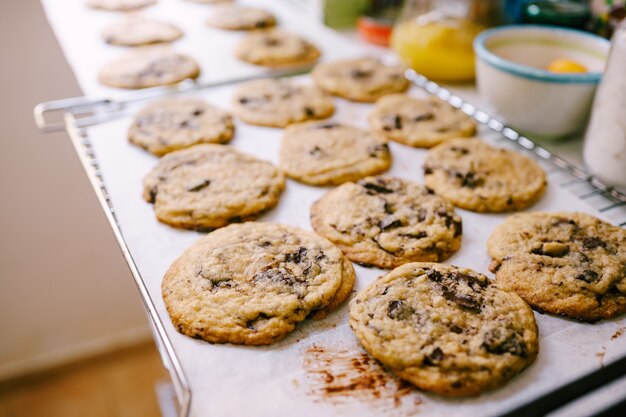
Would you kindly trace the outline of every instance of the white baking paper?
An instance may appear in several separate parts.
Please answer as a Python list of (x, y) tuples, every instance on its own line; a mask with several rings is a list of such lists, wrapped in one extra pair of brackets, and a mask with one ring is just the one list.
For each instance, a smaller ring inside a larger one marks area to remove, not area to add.
[[(192, 393), (192, 415), (196, 417), (261, 416), (265, 417), (352, 416), (494, 416), (626, 354), (626, 325), (624, 318), (586, 324), (548, 315), (536, 314), (540, 335), (540, 355), (533, 365), (502, 388), (473, 399), (446, 399), (420, 392), (395, 380), (363, 352), (348, 325), (346, 304), (322, 321), (306, 321), (284, 340), (267, 347), (250, 347), (211, 344), (180, 335), (170, 323), (160, 293), (161, 278), (171, 262), (202, 235), (197, 232), (178, 230), (157, 222), (150, 204), (141, 199), (143, 176), (158, 162), (157, 158), (128, 143), (126, 134), (134, 108), (127, 117), (86, 129), (93, 144), (122, 232), (190, 382)], [(100, 27), (116, 18), (115, 14), (84, 9), (81, 1), (44, 0), (46, 11), (84, 91), (91, 95), (120, 95), (118, 91), (97, 85), (96, 72), (101, 63), (121, 52), (121, 48), (103, 46), (96, 33)], [(174, 46), (191, 54), (201, 62), (204, 79), (259, 70), (237, 62), (231, 57), (232, 43), (241, 34), (219, 33), (202, 25), (210, 7), (177, 0), (161, 0), (159, 5), (141, 12), (180, 24), (187, 36)], [(446, 262), (487, 273), (489, 260), (486, 250), (486, 238), (507, 215), (481, 214), (458, 210), (463, 217), (463, 248)], [(296, 225), (310, 230), (309, 207), (330, 188), (308, 186), (289, 180), (278, 206), (258, 220)], [(604, 216), (593, 208), (605, 203), (595, 198), (582, 201), (558, 185), (572, 179), (546, 164), (550, 183), (545, 195), (531, 210), (581, 210), (615, 221), (626, 219), (626, 211), (614, 210)], [(275, 2), (256, 1), (273, 8), (278, 13), (282, 25), (301, 32), (321, 45), (328, 58), (361, 51), (336, 36)], [(238, 121), (231, 146), (276, 163), (282, 130), (251, 126)], [(422, 162), (426, 151), (391, 143), (394, 162), (389, 174), (422, 182)], [(594, 401), (588, 401), (568, 412), (567, 416), (586, 415), (595, 407), (611, 403), (626, 394), (626, 380), (604, 389)], [(336, 99), (337, 111), (333, 119), (364, 127), (371, 106)], [(234, 85), (195, 94), (228, 110)], [(384, 271), (356, 266), (357, 275), (356, 290), (360, 290)], [(485, 130), (482, 136), (500, 146), (513, 146), (505, 140)], [(574, 191), (583, 194), (589, 185), (573, 186)], [(463, 95), (475, 98), (471, 90), (464, 90)], [(305, 75), (301, 82), (311, 82)]]

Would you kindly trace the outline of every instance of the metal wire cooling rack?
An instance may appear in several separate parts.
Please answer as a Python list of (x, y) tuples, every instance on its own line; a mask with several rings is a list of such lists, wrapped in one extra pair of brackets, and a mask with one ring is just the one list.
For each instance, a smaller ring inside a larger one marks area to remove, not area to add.
[[(151, 88), (129, 93), (123, 100), (103, 99), (92, 99), (81, 97), (59, 100), (38, 104), (34, 110), (35, 123), (44, 132), (66, 130), (128, 264), (146, 309), (150, 324), (165, 367), (170, 375), (179, 406), (177, 413), (179, 417), (189, 417), (192, 397), (190, 385), (161, 320), (157, 314), (154, 302), (135, 263), (115, 214), (115, 210), (101, 172), (99, 163), (86, 130), (87, 127), (113, 120), (123, 115), (128, 106), (138, 102), (170, 95), (213, 88), (260, 78), (293, 76), (309, 72), (309, 68), (201, 84), (188, 80), (172, 86)], [(404, 74), (412, 83), (472, 117), (479, 123), (488, 127), (501, 141), (509, 143), (534, 156), (556, 183), (571, 190), (581, 199), (589, 201), (591, 206), (603, 213), (611, 213), (616, 223), (622, 226), (626, 225), (626, 194), (607, 185), (578, 167), (549, 151), (443, 87), (410, 69)], [(543, 415), (626, 374), (626, 356), (598, 370), (504, 414), (500, 417), (521, 417)], [(626, 399), (600, 412), (596, 416), (611, 415), (605, 413), (626, 408)], [(50, 122), (51, 114), (57, 114), (56, 120)]]

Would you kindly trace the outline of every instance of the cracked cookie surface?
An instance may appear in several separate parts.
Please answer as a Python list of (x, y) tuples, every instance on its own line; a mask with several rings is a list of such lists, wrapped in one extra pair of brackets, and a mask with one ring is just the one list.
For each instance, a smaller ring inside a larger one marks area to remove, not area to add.
[(538, 352), (537, 328), (532, 310), (517, 294), (497, 288), (487, 277), (472, 270), (449, 265), (429, 263), (410, 263), (402, 266), (379, 278), (357, 294), (350, 303), (350, 325), (367, 351), (402, 378), (425, 390), (448, 396), (474, 395), (500, 386), (533, 362)]
[(112, 87), (135, 89), (151, 87), (176, 83), (189, 78), (193, 79), (198, 77), (200, 70), (194, 59), (186, 55), (178, 53), (162, 47), (148, 47), (131, 52), (104, 65), (99, 73), (99, 80), (102, 84)]
[(336, 122), (314, 122), (294, 125), (287, 128), (281, 142), (279, 166), (289, 177), (311, 185), (332, 185), (355, 180), (370, 175), (378, 174), (387, 170), (391, 165), (391, 156), (387, 142), (382, 136), (352, 126), (340, 124)]
[(478, 212), (498, 212), (520, 210), (530, 206), (542, 196), (547, 185), (546, 175), (539, 165), (531, 159), (513, 151), (491, 147), (479, 139), (453, 139), (437, 146), (429, 151), (424, 163), (425, 182), (427, 186), (459, 207)]
[(138, 46), (159, 43), (171, 42), (180, 38), (183, 34), (179, 28), (169, 23), (153, 20), (137, 18), (131, 18), (114, 23), (104, 28), (101, 33), (102, 38), (106, 43), (123, 46)]
[(417, 98), (402, 94), (394, 94), (383, 97), (377, 101), (374, 109), (369, 116), (369, 122), (372, 129), (386, 136), (388, 139), (414, 147), (423, 147), (430, 148), (447, 140), (455, 138), (473, 136), (476, 130), (476, 124), (469, 116), (436, 98)]
[(226, 5), (218, 7), (211, 16), (207, 20), (208, 25), (216, 28), (228, 30), (252, 30), (272, 27), (276, 25), (276, 20), (273, 14), (263, 9), (254, 7), (246, 7), (234, 5)]
[(252, 81), (242, 84), (234, 94), (233, 103), (233, 112), (245, 122), (256, 125), (275, 127), (284, 127), (290, 124), (315, 119), (323, 119), (331, 116), (334, 111), (334, 105), (331, 97), (315, 86), (304, 85), (292, 80), (284, 79), (266, 79)]
[(403, 74), (404, 68), (400, 66), (388, 66), (373, 58), (360, 58), (323, 63), (316, 65), (312, 72), (312, 76), (317, 86), (330, 93), (353, 101), (364, 102), (373, 102), (385, 95), (406, 91), (410, 84)]
[(156, 216), (160, 221), (176, 227), (200, 230), (215, 229), (229, 224), (253, 219), (266, 210), (275, 206), (285, 185), (284, 174), (269, 162), (261, 160), (224, 145), (210, 144), (201, 144), (190, 148), (169, 153), (162, 158), (157, 165), (145, 178), (143, 196), (146, 201), (153, 203)]
[(272, 67), (288, 67), (309, 64), (317, 60), (321, 53), (316, 46), (299, 35), (277, 29), (270, 30), (256, 32), (248, 35), (239, 42), (235, 47), (235, 55), (241, 60), (256, 65)]
[(455, 214), (453, 206), (443, 198), (433, 194), (425, 187), (411, 181), (385, 176), (365, 178), (355, 183), (346, 183), (332, 190), (315, 203), (311, 209), (311, 223), (315, 231), (339, 246), (349, 259), (357, 263), (385, 268), (393, 268), (409, 262), (422, 261), (442, 261), (458, 250), (461, 244), (462, 224), (461, 218)]
[(551, 213), (534, 212), (513, 215), (495, 229), (488, 241), (488, 251), (493, 259), (490, 269), (496, 273), (496, 281), (516, 292), (532, 306), (538, 310), (586, 321), (594, 321), (613, 317), (626, 311), (626, 231), (585, 213)]
[(219, 229), (200, 239), (188, 249), (171, 265), (162, 282), (162, 294), (173, 325), (183, 334), (211, 342), (260, 345), (273, 343), (292, 331), (298, 323), (309, 317), (335, 308), (347, 298), (351, 291), (355, 278), (354, 269), (337, 248), (325, 239), (296, 227), (277, 224), (251, 222)]
[(226, 143), (233, 137), (234, 127), (231, 116), (226, 112), (199, 99), (189, 98), (168, 98), (153, 102), (144, 107), (136, 114), (128, 132), (129, 141), (158, 156), (177, 150), (186, 148), (201, 143)]

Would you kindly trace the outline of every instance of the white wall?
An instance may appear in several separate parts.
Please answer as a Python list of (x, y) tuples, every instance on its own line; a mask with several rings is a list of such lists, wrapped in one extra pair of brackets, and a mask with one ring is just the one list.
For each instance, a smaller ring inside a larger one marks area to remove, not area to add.
[(32, 108), (38, 102), (81, 94), (36, 0), (0, 0), (0, 128), (0, 379), (118, 346), (146, 339), (148, 335), (146, 320), (138, 293), (95, 197), (65, 134), (41, 134), (36, 130), (32, 117)]

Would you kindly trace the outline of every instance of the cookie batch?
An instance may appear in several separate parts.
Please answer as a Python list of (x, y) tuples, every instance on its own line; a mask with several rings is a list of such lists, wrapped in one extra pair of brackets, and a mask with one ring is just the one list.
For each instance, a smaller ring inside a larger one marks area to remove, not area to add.
[[(128, 131), (128, 141), (159, 158), (144, 180), (143, 196), (160, 222), (173, 227), (206, 233), (172, 263), (162, 281), (162, 296), (173, 325), (181, 334), (213, 343), (269, 345), (285, 337), (306, 319), (320, 320), (350, 299), (357, 276), (353, 264), (390, 270), (352, 297), (346, 314), (354, 334), (365, 349), (393, 373), (423, 390), (446, 396), (473, 396), (501, 386), (535, 361), (539, 351), (538, 331), (532, 309), (589, 322), (615, 317), (626, 310), (626, 231), (583, 213), (514, 212), (527, 209), (540, 200), (547, 187), (546, 174), (536, 162), (518, 152), (492, 147), (476, 136), (476, 121), (444, 102), (411, 94), (403, 68), (368, 56), (316, 64), (308, 82), (269, 78), (241, 83), (223, 109), (196, 98), (170, 98), (153, 101), (137, 112)], [(280, 29), (280, 23), (270, 11), (214, 0), (188, 0), (215, 5), (205, 23), (215, 29), (245, 33), (232, 53), (244, 63), (274, 68), (310, 65), (318, 60), (322, 52), (306, 38)], [(135, 89), (174, 83), (199, 76), (200, 69), (193, 58), (162, 46), (136, 49), (103, 67), (98, 78), (107, 86)], [(479, 213), (510, 213), (490, 236), (487, 247), (495, 280), (472, 270), (444, 263), (462, 247), (463, 209)], [(289, 186), (287, 180), (328, 189), (310, 208), (311, 232), (289, 225), (254, 221), (277, 206), (284, 189)], [(162, 22), (134, 18), (106, 27), (101, 34), (106, 43), (130, 47), (174, 42), (184, 34), (178, 27)], [(236, 122), (283, 130), (277, 166), (227, 146), (235, 134)], [(386, 175), (394, 161), (389, 142), (425, 149), (424, 181)], [(332, 119), (336, 101), (371, 103), (367, 128)], [(156, 3), (148, 0), (89, 0), (88, 7), (121, 11), (137, 9)]]

